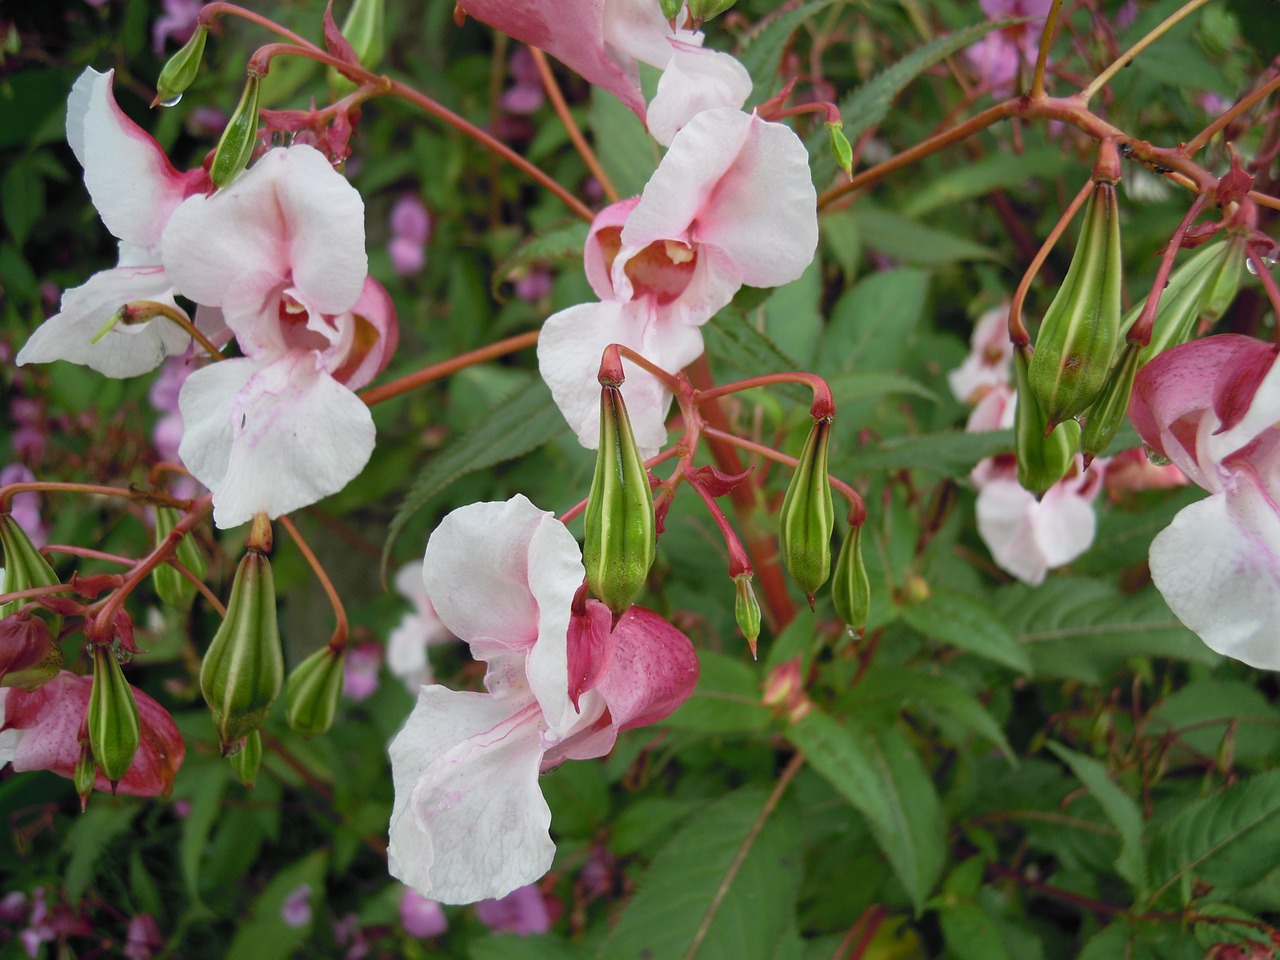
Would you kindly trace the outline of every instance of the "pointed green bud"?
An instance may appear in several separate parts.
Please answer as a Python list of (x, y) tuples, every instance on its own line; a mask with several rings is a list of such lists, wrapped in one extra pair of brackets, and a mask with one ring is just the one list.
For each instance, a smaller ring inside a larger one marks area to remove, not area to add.
[(198, 24), (195, 31), (185, 45), (171, 57), (162, 70), (157, 81), (157, 93), (150, 106), (175, 106), (180, 100), (183, 94), (195, 80), (204, 52), (208, 31), (204, 24)]
[[(1200, 317), (1218, 319), (1234, 299), (1238, 291), (1244, 264), (1244, 245), (1234, 239), (1205, 245), (1171, 273), (1162, 294), (1152, 328), (1151, 339), (1142, 352), (1140, 367), (1164, 351), (1195, 338)], [(1145, 299), (1126, 315), (1126, 331), (1136, 320), (1146, 303)]]
[(93, 678), (86, 721), (90, 748), (94, 760), (104, 775), (113, 785), (125, 777), (131, 766), (140, 741), (140, 722), (136, 699), (115, 655), (108, 645), (95, 645), (93, 649)]
[(831, 540), (835, 516), (828, 472), (828, 456), (832, 421), (829, 417), (814, 420), (780, 510), (779, 517), (779, 546), (781, 557), (789, 575), (805, 594), (812, 609), (815, 594), (828, 579), (831, 559)]
[(286, 693), (286, 719), (292, 729), (306, 738), (326, 732), (332, 726), (344, 683), (344, 669), (347, 651), (346, 646), (337, 651), (327, 645), (312, 654), (294, 669), (288, 679)]
[(754, 660), (757, 655), (757, 643), (761, 628), (762, 617), (761, 610), (753, 589), (751, 572), (735, 577), (735, 619), (748, 644)]
[(87, 807), (88, 799), (94, 788), (96, 777), (96, 766), (91, 748), (88, 740), (83, 738), (80, 742), (80, 753), (73, 774), (73, 781), (80, 800), (82, 814)]
[(1080, 430), (1079, 424), (1071, 419), (1059, 423), (1046, 437), (1047, 419), (1036, 397), (1027, 384), (1029, 362), (1026, 348), (1015, 348), (1013, 358), (1017, 402), (1015, 414), (1015, 434), (1018, 483), (1039, 497), (1063, 477), (1072, 463), (1077, 446)]
[(669, 21), (674, 21), (679, 14), (683, 5), (683, 0), (660, 0), (661, 9), (665, 18)]
[[(51, 567), (10, 514), (0, 514), (0, 547), (3, 551), (3, 579), (0, 593), (12, 593), (36, 587), (57, 585), (61, 582)], [(17, 611), (22, 604), (19, 600), (0, 604), (0, 619)]]
[(832, 585), (832, 597), (836, 613), (847, 626), (852, 633), (860, 637), (864, 634), (870, 607), (870, 586), (861, 546), (862, 524), (850, 525), (837, 558)]
[(710, 20), (732, 8), (738, 0), (689, 0), (689, 9), (695, 25), (699, 26), (706, 21)]
[(242, 742), (236, 745), (228, 756), (233, 772), (244, 786), (251, 789), (254, 785), (260, 767), (263, 751), (260, 731), (254, 730), (247, 734)]
[(839, 167), (847, 176), (852, 177), (853, 152), (852, 147), (844, 132), (842, 122), (829, 122), (825, 124), (829, 132), (830, 144), (833, 154)]
[(617, 386), (605, 384), (601, 392), (600, 441), (595, 471), (584, 518), (585, 532), (583, 559), (591, 592), (611, 610), (615, 619), (624, 613), (644, 586), (656, 553), (656, 524), (652, 494), (647, 471), (634, 437), (621, 391)]
[(1102, 391), (1120, 340), (1122, 311), (1121, 293), (1122, 281), (1119, 220), (1114, 183), (1098, 182), (1086, 206), (1081, 233), (1068, 273), (1043, 319), (1030, 365), (1029, 382), (1050, 424), (1057, 424), (1082, 414)]
[(1086, 413), (1080, 436), (1080, 447), (1085, 457), (1086, 464), (1107, 450), (1126, 417), (1135, 377), (1141, 366), (1141, 350), (1136, 345), (1128, 344), (1113, 370), (1101, 395)]
[(259, 118), (260, 77), (253, 73), (249, 73), (239, 104), (221, 135), (209, 172), (210, 178), (217, 187), (227, 186), (247, 165), (256, 147)]
[[(153, 572), (153, 580), (157, 595), (168, 606), (184, 612), (190, 609), (197, 591), (196, 586), (167, 564), (160, 564)], [(180, 541), (174, 553), (175, 558), (200, 578), (205, 577), (206, 569), (204, 558), (192, 536), (189, 532)], [(162, 543), (180, 520), (181, 514), (176, 508), (160, 506), (155, 509), (155, 544)]]
[(227, 753), (235, 744), (263, 723), (283, 684), (284, 667), (278, 628), (273, 578), (268, 558), (251, 548), (241, 560), (235, 576), (225, 618), (203, 659), (200, 675), (200, 687), (212, 714), (223, 752)]

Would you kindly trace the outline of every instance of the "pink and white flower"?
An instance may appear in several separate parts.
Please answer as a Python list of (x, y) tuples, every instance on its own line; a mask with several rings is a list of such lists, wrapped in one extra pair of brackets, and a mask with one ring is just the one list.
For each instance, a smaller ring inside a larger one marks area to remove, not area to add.
[(387, 666), (391, 673), (403, 681), (410, 692), (415, 694), (422, 685), (432, 682), (433, 672), (428, 655), (428, 647), (455, 640), (453, 634), (442, 624), (431, 603), (424, 580), (424, 566), (420, 563), (410, 563), (397, 572), (394, 582), (397, 591), (414, 605), (414, 610), (404, 616), (388, 637), (386, 653)]
[(1019, 23), (991, 32), (965, 50), (965, 56), (978, 73), (984, 85), (998, 92), (1010, 92), (1020, 72), (1028, 74), (1037, 57), (1044, 20), (1051, 5), (1051, 0), (979, 0), (983, 11), (990, 20), (1027, 18), (1027, 22)]
[(1003, 306), (987, 311), (976, 321), (970, 340), (970, 352), (961, 366), (949, 372), (947, 377), (949, 386), (957, 399), (965, 403), (978, 403), (987, 391), (996, 387), (1008, 387), (1011, 383), (1012, 346), (1008, 334), (1008, 306)]
[(262, 511), (273, 518), (312, 503), (341, 489), (362, 470), (374, 446), (374, 426), (367, 407), (352, 391), (370, 381), (387, 363), (398, 339), (395, 312), (387, 292), (367, 275), (362, 202), (356, 190), (312, 147), (271, 150), (234, 183), (210, 196), (192, 196), (175, 212), (165, 233), (164, 261), (180, 292), (202, 303), (219, 308), (246, 356), (213, 364), (191, 374), (181, 389), (180, 407), (186, 428), (179, 452), (190, 471), (214, 493), (214, 521), (221, 528), (236, 526)]
[(1182, 509), (1150, 545), (1150, 567), (1153, 580), (1175, 615), (1214, 651), (1261, 669), (1280, 669), (1280, 647), (1274, 629), (1280, 614), (1280, 423), (1280, 375), (1276, 347), (1244, 336), (1225, 334), (1194, 341), (1165, 351), (1146, 365), (1137, 376), (1129, 411), (1133, 424), (1148, 445), (1211, 495)]
[(473, 655), (487, 663), (486, 693), (458, 692), (436, 685), (422, 687), (415, 710), (390, 746), (395, 795), (390, 827), (389, 864), (390, 872), (424, 896), (451, 904), (498, 898), (541, 877), (550, 867), (555, 849), (549, 834), (550, 812), (538, 786), (538, 774), (567, 759), (600, 757), (611, 749), (619, 731), (661, 720), (685, 700), (696, 682), (697, 661), (688, 639), (650, 611), (633, 607), (608, 636), (609, 612), (594, 601), (587, 607), (592, 627), (602, 626), (612, 653), (591, 688), (570, 693), (568, 640), (573, 596), (585, 577), (578, 545), (563, 524), (519, 495), (506, 503), (476, 503), (451, 512), (431, 536), (424, 559), (427, 590), (443, 623), (470, 645)]
[(103, 74), (88, 68), (76, 81), (69, 98), (66, 125), (67, 140), (84, 170), (85, 184), (105, 226), (121, 242), (118, 266), (98, 273), (83, 285), (64, 293), (60, 312), (48, 320), (32, 335), (17, 357), (17, 364), (63, 360), (83, 364), (112, 377), (131, 377), (156, 368), (167, 356), (183, 352), (192, 339), (169, 319), (157, 318), (140, 324), (117, 324), (103, 335), (104, 327), (125, 303), (137, 300), (155, 301), (182, 312), (174, 299), (173, 283), (162, 264), (159, 249), (162, 235), (172, 215), (185, 199), (209, 187), (208, 175), (200, 168), (184, 174), (175, 170), (160, 145), (122, 112), (112, 94), (113, 70)]
[[(583, 446), (594, 448), (598, 444), (599, 390), (597, 374), (603, 348), (614, 341), (632, 347), (662, 369), (675, 373), (704, 352), (699, 327), (726, 305), (743, 284), (769, 288), (797, 279), (813, 259), (817, 241), (816, 198), (804, 146), (790, 128), (730, 109), (704, 110), (679, 133), (640, 197), (614, 204), (598, 215), (590, 231), (584, 257), (587, 277), (602, 302), (575, 306), (554, 315), (545, 323), (538, 347), (540, 372)], [(667, 437), (663, 423), (672, 396), (656, 378), (629, 366), (623, 390), (638, 444), (647, 456), (657, 452)]]

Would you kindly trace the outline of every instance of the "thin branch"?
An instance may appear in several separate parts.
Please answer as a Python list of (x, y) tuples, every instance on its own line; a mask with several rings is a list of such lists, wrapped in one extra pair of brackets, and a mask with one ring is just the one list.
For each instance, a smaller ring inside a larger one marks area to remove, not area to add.
[(367, 405), (371, 406), (403, 394), (471, 366), (513, 353), (536, 345), (540, 331), (534, 330), (508, 338), (478, 349), (460, 355), (405, 376), (386, 384), (367, 390), (358, 395)]
[(1180, 21), (1210, 0), (1191, 0), (1159, 24), (1133, 45), (1099, 74), (1080, 92), (1079, 97), (1081, 104), (1087, 104), (1094, 94), (1108, 82), (1122, 69), (1130, 65), (1134, 58)]
[(619, 201), (619, 194), (601, 165), (598, 159), (579, 128), (570, 111), (544, 52), (537, 47), (529, 46), (529, 50), (540, 75), (543, 87), (557, 115), (560, 119), (577, 151), (611, 203)]
[(349, 636), (349, 623), (344, 605), (325, 569), (307, 543), (289, 516), (283, 514), (277, 520), (290, 536), (321, 584), (328, 598), (334, 613), (336, 623), (333, 635), (329, 642), (330, 648), (338, 652), (346, 647)]

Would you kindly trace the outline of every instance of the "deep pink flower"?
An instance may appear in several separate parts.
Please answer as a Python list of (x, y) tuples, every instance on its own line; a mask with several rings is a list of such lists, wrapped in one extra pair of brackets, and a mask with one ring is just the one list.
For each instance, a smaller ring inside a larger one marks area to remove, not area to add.
[(1027, 22), (1010, 26), (990, 33), (965, 50), (965, 55), (979, 75), (983, 85), (1001, 92), (1012, 91), (1012, 86), (1020, 71), (1027, 73), (1036, 60), (1044, 20), (1053, 0), (981, 0), (982, 9), (990, 20), (1013, 18), (1030, 18)]
[(511, 113), (523, 115), (532, 114), (545, 103), (545, 95), (536, 65), (527, 47), (516, 47), (510, 58), (509, 66), (514, 82), (503, 94), (500, 101), (503, 109)]
[(478, 919), (496, 933), (513, 933), (523, 936), (544, 933), (551, 928), (551, 918), (545, 900), (536, 884), (529, 884), (518, 888), (500, 899), (489, 899), (475, 903), (475, 911)]

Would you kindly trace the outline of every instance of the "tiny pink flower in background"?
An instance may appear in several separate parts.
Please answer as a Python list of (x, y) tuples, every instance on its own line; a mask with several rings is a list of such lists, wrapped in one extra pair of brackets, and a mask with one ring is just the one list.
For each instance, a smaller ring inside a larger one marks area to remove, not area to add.
[(431, 223), (429, 214), (424, 204), (414, 194), (404, 194), (397, 201), (390, 212), (390, 226), (391, 238), (387, 247), (393, 269), (398, 275), (409, 276), (420, 272), (426, 264), (426, 246), (430, 233)]
[(358, 915), (354, 913), (349, 913), (333, 924), (333, 932), (335, 941), (339, 946), (348, 948), (344, 960), (363, 960), (371, 951)]
[(10, 404), (10, 415), (16, 427), (10, 441), (14, 454), (26, 464), (39, 464), (45, 455), (47, 430), (42, 403), (33, 397), (15, 397)]
[(1196, 96), (1196, 104), (1209, 115), (1218, 116), (1224, 113), (1234, 105), (1233, 99), (1227, 96), (1212, 91), (1208, 91)]
[(154, 22), (152, 30), (152, 50), (158, 55), (163, 55), (167, 39), (178, 45), (184, 44), (193, 34), (196, 28), (198, 15), (203, 5), (202, 0), (163, 0), (164, 13)]
[(541, 79), (532, 55), (526, 46), (516, 47), (510, 58), (509, 67), (514, 83), (503, 94), (500, 101), (502, 108), (510, 113), (526, 115), (536, 112), (545, 102), (545, 93), (542, 86)]
[(1105, 476), (1105, 487), (1110, 497), (1115, 499), (1126, 493), (1188, 485), (1188, 479), (1173, 463), (1160, 465), (1153, 463), (1142, 448), (1136, 447), (1122, 452), (1108, 460)]
[(500, 899), (490, 899), (475, 903), (475, 912), (478, 919), (496, 933), (513, 933), (523, 936), (544, 933), (551, 928), (551, 918), (545, 900), (536, 884), (529, 884), (513, 891)]
[(1010, 385), (1011, 378), (1012, 345), (1008, 336), (1008, 307), (998, 307), (984, 313), (976, 322), (970, 339), (970, 352), (962, 366), (948, 373), (948, 384), (958, 400), (965, 403), (977, 403), (986, 391), (994, 387)]
[(431, 604), (424, 581), (422, 563), (410, 563), (398, 571), (394, 583), (397, 590), (414, 605), (413, 612), (407, 613), (392, 631), (388, 639), (386, 654), (388, 668), (392, 674), (402, 680), (411, 693), (416, 694), (422, 685), (432, 682), (433, 673), (428, 655), (428, 647), (457, 639), (442, 623)]
[(383, 651), (381, 645), (375, 642), (357, 644), (349, 650), (345, 661), (343, 695), (352, 700), (358, 702), (365, 700), (375, 692), (379, 682), (378, 675), (382, 660)]
[[(44, 546), (48, 541), (49, 530), (40, 514), (40, 495), (32, 490), (14, 495), (10, 502), (10, 514), (36, 547)], [(34, 482), (36, 477), (25, 465), (14, 463), (0, 469), (0, 487), (16, 483)]]
[(428, 938), (441, 935), (448, 929), (448, 922), (440, 903), (422, 896), (411, 888), (406, 887), (399, 903), (399, 916), (403, 929), (412, 936), (420, 938)]
[(155, 918), (149, 914), (139, 914), (130, 920), (123, 954), (130, 960), (151, 960), (164, 945), (164, 941)]
[(281, 918), (286, 925), (297, 928), (305, 926), (311, 922), (312, 916), (311, 898), (312, 890), (310, 883), (302, 883), (286, 895), (281, 907)]
[(0, 898), (0, 922), (11, 925), (15, 924), (23, 920), (28, 914), (28, 908), (29, 900), (26, 894), (20, 891), (11, 891)]
[(1011, 92), (1013, 84), (1020, 71), (1026, 76), (1036, 61), (1041, 33), (1052, 0), (981, 0), (981, 7), (991, 21), (1009, 18), (1031, 18), (1028, 22), (1012, 25), (990, 33), (965, 50), (965, 55), (978, 74), (983, 85), (999, 92)]
[(551, 273), (547, 268), (535, 265), (529, 268), (513, 282), (514, 291), (519, 298), (529, 303), (536, 303), (551, 293), (553, 288), (553, 278)]

